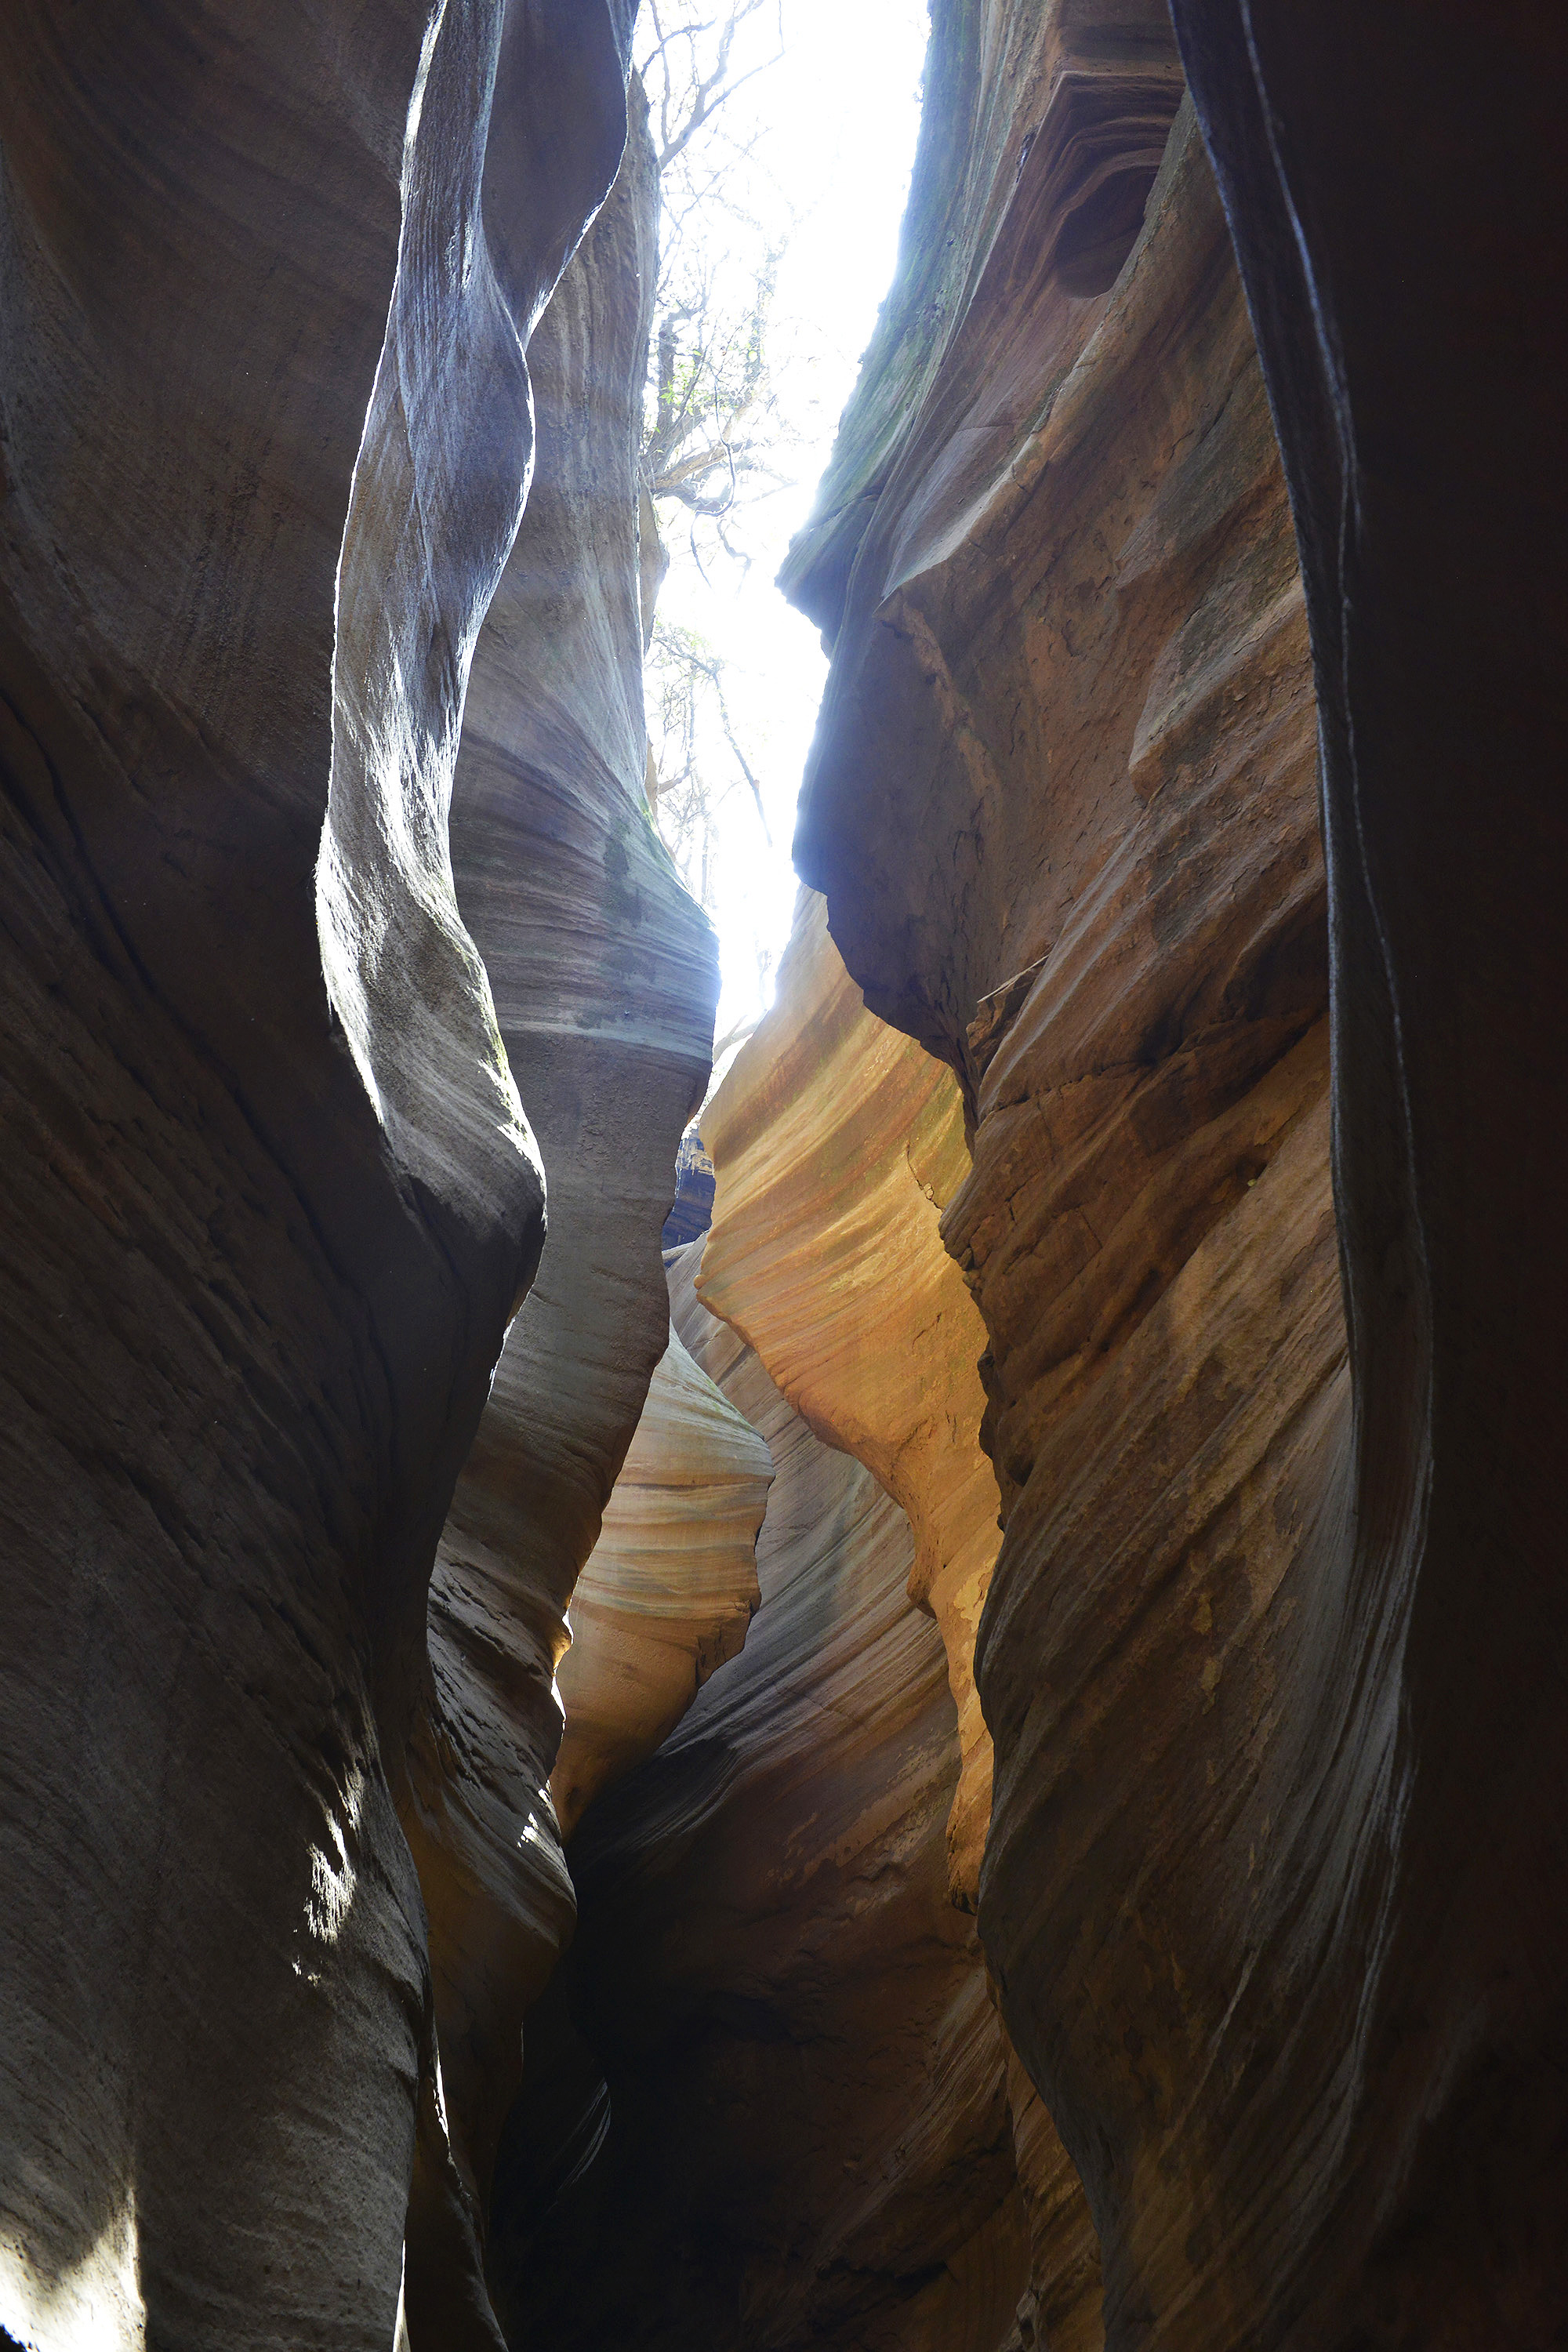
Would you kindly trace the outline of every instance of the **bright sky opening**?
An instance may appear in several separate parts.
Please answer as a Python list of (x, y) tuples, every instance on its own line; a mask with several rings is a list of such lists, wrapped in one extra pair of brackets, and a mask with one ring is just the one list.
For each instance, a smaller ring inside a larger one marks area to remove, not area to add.
[(736, 735), (759, 782), (771, 844), (744, 786), (727, 796), (710, 878), (710, 911), (718, 929), (723, 982), (717, 1036), (756, 1016), (772, 998), (773, 970), (788, 935), (797, 884), (789, 856), (796, 801), (827, 667), (816, 629), (784, 602), (773, 582), (791, 537), (807, 517), (880, 305), (891, 284), (920, 120), (920, 87), (929, 26), (927, 0), (788, 0), (745, 24), (734, 55), (737, 70), (771, 57), (784, 52), (728, 101), (726, 129), (754, 144), (735, 196), (767, 241), (789, 240), (779, 271), (769, 342), (770, 371), (783, 413), (800, 437), (781, 458), (794, 487), (761, 491), (748, 485), (740, 535), (753, 558), (748, 572), (720, 559), (702, 571), (691, 559), (685, 515), (661, 518), (673, 562), (658, 604), (660, 617), (699, 633), (723, 657), (725, 690)]

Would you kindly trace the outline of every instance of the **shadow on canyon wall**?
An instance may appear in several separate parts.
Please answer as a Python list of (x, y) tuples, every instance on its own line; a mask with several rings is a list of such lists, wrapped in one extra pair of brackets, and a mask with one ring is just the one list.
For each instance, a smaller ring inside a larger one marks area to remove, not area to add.
[(629, 59), (631, 0), (233, 9), (20, 0), (0, 76), (0, 736), (5, 1184), (0, 1208), (0, 2342), (66, 2347), (805, 2347), (856, 2352), (1543, 2352), (1568, 2340), (1568, 1601), (1563, 1582), (1565, 1005), (1563, 20), (1544, 6), (1173, 0), (938, 0), (900, 268), (785, 583), (833, 654), (795, 844), (805, 891), (774, 1007), (704, 1114), (713, 1225), (659, 1258), (679, 1141), (707, 1083), (717, 970), (644, 807), (637, 459), (658, 197)]

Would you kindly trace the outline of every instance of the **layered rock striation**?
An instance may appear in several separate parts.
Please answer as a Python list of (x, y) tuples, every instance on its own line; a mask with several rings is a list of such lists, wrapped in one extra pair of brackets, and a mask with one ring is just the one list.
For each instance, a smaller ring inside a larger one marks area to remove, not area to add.
[(686, 2346), (998, 2347), (1007, 2336), (1027, 2267), (1026, 2223), (1014, 2179), (1002, 2043), (970, 1920), (949, 1901), (944, 1830), (960, 1769), (955, 1717), (937, 1628), (907, 1597), (915, 1549), (906, 1517), (860, 1463), (816, 1438), (737, 1334), (709, 1316), (691, 1288), (700, 1242), (671, 1256), (672, 1315), (689, 1352), (767, 1441), (776, 1470), (755, 1558), (761, 1603), (742, 1652), (712, 1674), (657, 1754), (591, 1805), (569, 1847), (581, 1912), (576, 1937), (551, 1994), (528, 2022), (528, 2078), (499, 2160), (490, 2268), (513, 2344)]
[[(1005, 202), (988, 245), (944, 261), (946, 341), (910, 395), (896, 457), (877, 439), (890, 353), (847, 418), (838, 468), (878, 468), (875, 498), (840, 488), (800, 593), (825, 610), (847, 532), (860, 525), (796, 849), (868, 1003), (942, 1055), (964, 1090), (973, 1159), (942, 1220), (988, 1333), (986, 1432), (1006, 1525), (977, 1663), (998, 1759), (981, 1916), (1010, 2032), (1084, 2179), (1105, 2252), (1106, 2333), (1113, 2343), (1237, 2259), (1232, 2234), (1193, 2223), (1211, 2200), (1179, 2082), (1234, 1989), (1231, 1955), (1216, 1934), (1248, 1792), (1272, 1731), (1273, 1643), (1300, 1605), (1281, 1590), (1321, 1433), (1342, 1403), (1343, 1347), (1328, 1183), (1326, 984), (1311, 684), (1300, 581), (1263, 383), (1211, 173), (1157, 19), (1045, 16), (1005, 105), (954, 16), (936, 36), (949, 84), (975, 89), (977, 131), (966, 148), (929, 144), (915, 226), (952, 220), (955, 193), (988, 172)], [(1094, 2263), (1069, 2175), (1040, 2174), (1036, 2297), (1046, 2310)], [(1100, 215), (1121, 224), (1091, 284), (1079, 263)], [(894, 310), (883, 341), (913, 343), (921, 313)], [(1152, 2008), (1177, 2045), (1152, 2072)]]
[(1335, 1191), (1354, 1401), (1330, 1490), (1343, 1514), (1320, 1555), (1316, 1620), (1296, 1699), (1310, 1755), (1338, 1748), (1306, 1839), (1258, 1894), (1268, 1967), (1302, 1950), (1301, 1906), (1315, 1912), (1316, 2030), (1332, 2054), (1331, 2165), (1268, 2298), (1278, 2333), (1292, 2343), (1549, 2344), (1568, 2313), (1568, 2192), (1560, 2093), (1568, 2050), (1568, 1873), (1553, 1798), (1564, 1769), (1561, 1337), (1568, 1264), (1549, 1178), (1568, 1139), (1568, 1092), (1542, 1046), (1568, 995), (1560, 904), (1566, 857), (1561, 796), (1563, 474), (1558, 458), (1564, 323), (1568, 224), (1551, 89), (1568, 58), (1562, 20), (1527, 5), (1496, 10), (1479, 52), (1458, 18), (1394, 8), (1370, 27), (1342, 6), (1314, 14), (1181, 4), (1173, 11), (1247, 283), (1297, 521), (1318, 682), (1334, 1013)]
[[(1523, 511), (1552, 331), (1530, 327), (1524, 268), (1561, 266), (1563, 207), (1540, 177), (1550, 142), (1536, 104), (1509, 105), (1562, 41), (1528, 11), (1507, 12), (1476, 121), (1456, 32), (1395, 11), (1363, 58), (1348, 24), (1185, 0), (1176, 12), (1240, 247), (1262, 364), (1218, 193), (1163, 15), (1133, 7), (939, 9), (902, 269), (788, 583), (834, 649), (795, 851), (866, 1003), (950, 1065), (963, 1093), (973, 1160), (942, 1227), (986, 1324), (986, 1431), (1006, 1522), (975, 1657), (996, 1772), (979, 1919), (1016, 2046), (1081, 2173), (1103, 2253), (1106, 2341), (1183, 2346), (1547, 2343), (1564, 2311), (1558, 2140), (1565, 1874), (1537, 1793), (1556, 1780), (1558, 1616), (1544, 1570), (1560, 1510), (1542, 1478), (1556, 1390), (1543, 1370), (1563, 1255), (1477, 1138), (1507, 1136), (1502, 1090), (1538, 1138), (1555, 1133), (1563, 1094), (1521, 1041), (1562, 991), (1541, 895), (1563, 865), (1543, 781), (1546, 603), (1523, 613), (1548, 509)], [(1458, 380), (1500, 435), (1514, 365), (1524, 421), (1496, 480), (1435, 386)], [(1471, 655), (1441, 489), (1452, 478), (1489, 615)], [(1492, 727), (1514, 782), (1498, 830), (1475, 793)], [(1549, 1269), (1511, 1342), (1520, 1238), (1530, 1232)], [(1316, 803), (1320, 708), (1332, 897), (1326, 885)], [(1379, 291), (1407, 247), (1420, 264), (1397, 301)], [(1450, 310), (1443, 254), (1464, 240)], [(1416, 776), (1436, 778), (1435, 840)]]
[(636, 473), (651, 285), (654, 166), (626, 100), (631, 0), (447, 0), (235, 13), (19, 0), (0, 78), (0, 2343), (709, 2352), (1545, 2352), (1568, 2313), (1561, 1338), (1568, 1257), (1552, 1213), (1568, 1119), (1552, 1046), (1564, 996), (1558, 406), (1568, 218), (1552, 115), (1565, 37), (1529, 0), (1454, 10), (1177, 0), (935, 0), (926, 111), (899, 277), (787, 582), (833, 655), (796, 854), (808, 894), (778, 999), (703, 1121), (719, 1175), (710, 1235), (659, 1262), (681, 1136), (673, 1240), (706, 1222), (710, 1168), (689, 1131), (712, 1037), (713, 942), (657, 843), (644, 803), (640, 663), (656, 541)]
[[(700, 1297), (753, 1345), (770, 1377), (816, 1432), (864, 1464), (905, 1508), (916, 1545), (908, 1593), (939, 1625), (956, 1711), (961, 1769), (947, 1826), (949, 1901), (973, 1911), (992, 1791), (992, 1751), (973, 1685), (973, 1643), (998, 1540), (996, 1483), (981, 1450), (983, 1323), (941, 1238), (940, 1218), (968, 1169), (961, 1097), (952, 1073), (869, 1013), (826, 933), (823, 900), (803, 892), (773, 1006), (703, 1116), (719, 1177), (716, 1219), (696, 1277)], [(1096, 2352), (1100, 2342), (1099, 2251), (1077, 2174), (1026, 2070), (1000, 2032), (1016, 2189), (994, 2242), (1018, 2273), (1017, 2309), (949, 2294), (921, 2322), (932, 2347), (1048, 2343), (1065, 2352)], [(995, 2029), (976, 2023), (982, 2046)]]
[(702, 1303), (746, 1339), (785, 1398), (818, 1437), (860, 1461), (907, 1514), (916, 1547), (908, 1591), (940, 1627), (957, 1713), (962, 1768), (948, 1831), (950, 1886), (955, 1902), (973, 1910), (991, 1791), (991, 1750), (973, 1685), (973, 1643), (998, 1539), (995, 1484), (979, 1444), (984, 1326), (939, 1236), (939, 1219), (967, 1166), (960, 1097), (951, 1073), (868, 1012), (827, 934), (821, 898), (805, 895), (779, 971), (775, 1005), (743, 1048), (704, 1118), (704, 1137), (717, 1169), (718, 1210), (696, 1279)]
[[(606, 281), (562, 304), (539, 382), (540, 473), (584, 520), (577, 550), (533, 538), (550, 582), (526, 625), (562, 632), (562, 669), (592, 678), (600, 775), (580, 801), (543, 759), (489, 809), (487, 842), (447, 841), (450, 798), (521, 696), (498, 638), (482, 646), (458, 755), (475, 640), (511, 551), (533, 454), (527, 339), (623, 152), (627, 6), (277, 8), (252, 21), (173, 6), (150, 17), (39, 4), (8, 20), (0, 100), (0, 768), (5, 841), (0, 1541), (5, 1553), (0, 1959), (0, 2327), (23, 2343), (390, 2344), (406, 2234), (406, 2324), (414, 2342), (495, 2343), (437, 2084), (437, 2046), (472, 1982), (438, 1872), (434, 1992), (422, 1895), (400, 1822), (464, 1820), (441, 1853), (488, 1861), (482, 1797), (542, 1785), (549, 1763), (529, 1658), (505, 1732), (462, 1711), (494, 1664), (483, 1627), (437, 1600), (434, 1685), (425, 1643), (428, 1569), (503, 1336), (540, 1255), (542, 1182), (512, 1068), (547, 1102), (548, 1151), (569, 1168), (575, 1071), (547, 1086), (548, 1032), (616, 1031), (657, 1108), (619, 1207), (655, 1248), (674, 1143), (704, 1068), (710, 947), (638, 825), (636, 680), (608, 608), (636, 595), (635, 524), (592, 520), (603, 439), (625, 441), (638, 309)], [(500, 953), (483, 879), (555, 834), (554, 885), (599, 926), (574, 994)], [(663, 1297), (605, 1386), (567, 1552), (581, 1559), (665, 1338)], [(551, 455), (549, 421), (590, 385), (602, 408), (570, 457)], [(605, 468), (601, 514), (625, 493), (625, 462)], [(584, 1244), (614, 1288), (617, 1244)]]
[(457, 897), (489, 971), (508, 1064), (525, 1097), (549, 1181), (549, 1234), (537, 1279), (513, 1324), (440, 1541), (429, 1597), (430, 1680), (416, 1733), (406, 1822), (429, 1912), (446, 2105), (475, 2231), (486, 2206), (496, 2138), (521, 2077), (520, 2029), (571, 1930), (574, 1900), (548, 1790), (563, 1723), (553, 1676), (566, 1646), (565, 1612), (668, 1338), (660, 1237), (679, 1139), (709, 1074), (717, 977), (712, 935), (658, 843), (644, 803), (637, 464), (657, 235), (657, 184), (641, 94), (634, 86), (626, 152), (616, 184), (542, 316), (530, 347), (537, 455), (528, 507), (475, 653), (457, 769), (451, 852)]
[(573, 1591), (570, 1645), (557, 1675), (565, 1727), (550, 1788), (563, 1834), (567, 1839), (599, 1790), (654, 1753), (712, 1673), (740, 1652), (760, 1598), (754, 1553), (773, 1475), (771, 1453), (758, 1433), (693, 1360), (672, 1327), (594, 1549)]

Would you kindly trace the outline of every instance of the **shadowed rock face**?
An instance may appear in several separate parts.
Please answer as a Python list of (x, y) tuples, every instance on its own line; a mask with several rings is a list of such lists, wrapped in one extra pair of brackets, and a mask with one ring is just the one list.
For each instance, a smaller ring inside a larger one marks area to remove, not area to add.
[(429, 1597), (431, 1683), (414, 1742), (408, 1827), (429, 1911), (447, 2106), (459, 2163), (482, 2212), (497, 2134), (521, 2079), (520, 2029), (570, 1930), (574, 1901), (547, 1790), (563, 1721), (552, 1679), (566, 1640), (563, 1619), (668, 1336), (660, 1237), (679, 1135), (709, 1074), (717, 976), (712, 936), (653, 833), (645, 804), (636, 472), (651, 289), (657, 190), (640, 92), (634, 91), (626, 153), (615, 187), (550, 303), (530, 345), (538, 457), (528, 508), (475, 654), (457, 774), (451, 853), (458, 898), (489, 974), (501, 1035), (546, 1166), (550, 1231), (538, 1278), (513, 1325), (441, 1539)]
[(1568, 1262), (1554, 1192), (1568, 1139), (1568, 1091), (1551, 1047), (1568, 994), (1568, 943), (1561, 916), (1568, 849), (1563, 797), (1565, 478), (1560, 457), (1568, 235), (1557, 105), (1568, 41), (1558, 12), (1512, 5), (1492, 11), (1479, 51), (1458, 11), (1293, 11), (1181, 4), (1175, 13), (1251, 300), (1300, 534), (1321, 716), (1334, 1017), (1336, 1193), (1355, 1403), (1338, 1468), (1346, 1499), (1322, 1620), (1317, 1722), (1338, 1728), (1351, 1677), (1376, 1688), (1378, 1740), (1364, 1739), (1336, 1841), (1321, 1837), (1310, 1872), (1260, 1895), (1273, 1965), (1304, 1895), (1333, 1919), (1321, 1968), (1344, 2005), (1321, 2027), (1338, 2062), (1337, 2195), (1296, 2239), (1272, 2307), (1290, 2344), (1536, 2346), (1560, 2339), (1567, 2309), (1568, 1870), (1558, 1798), (1566, 1763), (1563, 1347)]
[[(1551, 1790), (1563, 1780), (1561, 1402), (1564, 1249), (1536, 1205), (1563, 1139), (1564, 1088), (1536, 1041), (1562, 1000), (1560, 751), (1561, 598), (1541, 593), (1562, 504), (1544, 386), (1561, 378), (1562, 306), (1543, 326), (1534, 289), (1563, 282), (1563, 213), (1544, 110), (1563, 37), (1539, 11), (1504, 10), (1473, 91), (1458, 16), (1394, 9), (1363, 47), (1359, 18), (1182, 0), (1177, 11), (1259, 326), (1261, 368), (1212, 173), (1152, 11), (939, 7), (903, 270), (788, 582), (835, 645), (795, 848), (866, 1002), (952, 1065), (965, 1093), (973, 1161), (942, 1223), (990, 1334), (987, 1433), (1006, 1520), (975, 1660), (996, 1766), (980, 1917), (1010, 2032), (1080, 2169), (1103, 2250), (1106, 2341), (1116, 2347), (1546, 2345), (1567, 2310), (1562, 2131), (1568, 1885)], [(1318, 841), (1316, 655), (1332, 903)], [(1279, 418), (1300, 540), (1303, 588), (1268, 399)]]
[(711, 1675), (658, 1753), (592, 1805), (570, 1847), (581, 1912), (576, 1937), (550, 1996), (528, 2024), (528, 2080), (498, 2161), (490, 2271), (514, 2345), (876, 2347), (900, 2352), (994, 2351), (1006, 2338), (1027, 2263), (1024, 2214), (1014, 2187), (1001, 2042), (969, 1921), (948, 1902), (943, 1832), (959, 1769), (954, 1718), (937, 1630), (906, 1598), (914, 1551), (907, 1520), (861, 1465), (821, 1444), (779, 1394), (750, 1349), (700, 1306), (689, 1283), (700, 1244), (672, 1258), (672, 1313), (690, 1352), (768, 1442), (776, 1470), (756, 1555), (761, 1602), (742, 1651)]
[[(426, 1571), (504, 1330), (541, 1246), (540, 1172), (447, 866), (447, 814), (470, 650), (518, 520), (530, 451), (522, 340), (616, 170), (623, 142), (626, 8), (595, 5), (251, 12), (25, 4), (8, 13), (0, 89), (0, 689), (5, 1182), (0, 1210), (0, 1524), (6, 1596), (1, 1655), (0, 2326), (31, 2343), (387, 2346), (393, 2335), (417, 2101), (434, 2116), (434, 2032), (422, 1899), (394, 1807), (424, 1666)], [(495, 2340), (474, 2281), (447, 2342)], [(410, 2319), (422, 2261), (410, 2229)]]

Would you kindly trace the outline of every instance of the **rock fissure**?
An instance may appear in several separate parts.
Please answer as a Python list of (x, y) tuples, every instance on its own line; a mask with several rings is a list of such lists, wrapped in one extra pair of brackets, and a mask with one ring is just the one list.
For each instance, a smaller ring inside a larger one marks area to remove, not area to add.
[(634, 0), (291, 1), (262, 12), (18, 0), (0, 91), (0, 2342), (36, 2351), (344, 2352), (1549, 2352), (1568, 2326), (1562, 1359), (1568, 1271), (1553, 1202), (1568, 1147), (1561, 747), (1562, 28), (1523, 0), (1488, 18), (1335, 0), (937, 0), (900, 269), (784, 583), (832, 651), (795, 845), (805, 888), (772, 1005), (710, 1101), (716, 949), (650, 819), (642, 676), (663, 560), (638, 452), (658, 263), (658, 165), (630, 58)]

